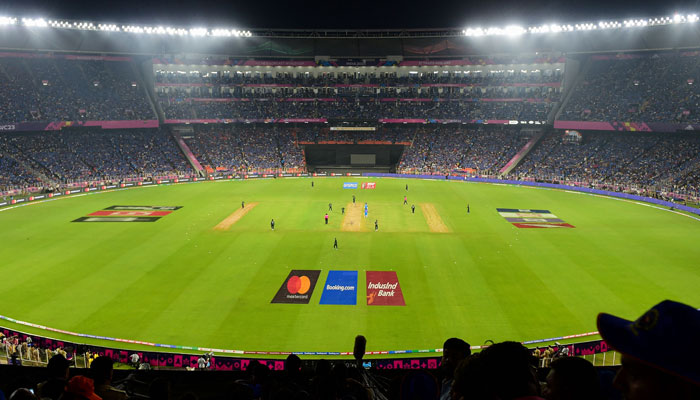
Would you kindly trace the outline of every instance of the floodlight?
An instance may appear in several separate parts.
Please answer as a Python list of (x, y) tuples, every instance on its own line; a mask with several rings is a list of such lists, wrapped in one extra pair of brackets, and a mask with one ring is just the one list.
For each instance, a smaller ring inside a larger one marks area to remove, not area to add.
[(189, 30), (189, 34), (192, 36), (199, 37), (206, 36), (208, 32), (209, 31), (205, 28), (193, 28)]
[(7, 25), (13, 25), (17, 23), (17, 19), (12, 17), (0, 17), (0, 26)]
[(42, 18), (33, 19), (29, 18), (22, 18), (22, 24), (29, 27), (47, 27), (48, 25), (46, 21)]

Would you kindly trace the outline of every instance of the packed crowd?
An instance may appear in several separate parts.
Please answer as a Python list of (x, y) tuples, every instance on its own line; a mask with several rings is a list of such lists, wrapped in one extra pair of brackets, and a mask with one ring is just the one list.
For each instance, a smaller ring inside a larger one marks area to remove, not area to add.
[(278, 101), (281, 99), (247, 99), (247, 101), (214, 101), (161, 97), (160, 103), (165, 113), (166, 119), (255, 119), (300, 118), (355, 119), (373, 120), (386, 119), (440, 119), (546, 121), (555, 103), (547, 101), (534, 101), (518, 99), (517, 101), (482, 101), (478, 99), (459, 101), (436, 102), (429, 99), (421, 101), (404, 101), (400, 100), (384, 101), (377, 99), (337, 98), (332, 101)]
[(605, 133), (585, 133), (580, 141), (568, 141), (561, 132), (553, 132), (541, 140), (537, 147), (531, 151), (513, 173), (518, 176), (561, 181), (587, 182), (592, 184), (603, 183), (628, 187), (653, 188), (670, 192), (679, 191), (696, 195), (700, 194), (700, 183), (696, 177), (700, 168), (700, 137), (693, 134), (648, 134), (617, 132)]
[(296, 134), (297, 130), (272, 127), (268, 125), (236, 125), (203, 126), (197, 127), (194, 135), (185, 139), (187, 144), (201, 164), (214, 170), (236, 172), (242, 172), (284, 169), (289, 170), (294, 170), (304, 167), (305, 163), (301, 147), (297, 145)]
[(70, 60), (63, 58), (0, 58), (0, 122), (11, 123), (38, 121), (47, 122), (60, 121), (111, 120), (136, 120), (155, 119), (155, 115), (149, 101), (146, 93), (139, 81), (131, 63), (118, 61), (84, 60)]
[(0, 153), (10, 154), (14, 160), (19, 160), (31, 169), (32, 174), (23, 173), (21, 168), (12, 169), (12, 165), (8, 164), (9, 170), (1, 169), (0, 176), (12, 174), (14, 181), (21, 180), (21, 185), (8, 181), (7, 186), (28, 186), (37, 181), (37, 176), (44, 176), (58, 185), (81, 181), (108, 180), (116, 181), (124, 178), (166, 175), (177, 175), (192, 172), (181, 152), (168, 133), (160, 130), (86, 130), (68, 131), (64, 131), (23, 134), (12, 134), (0, 135)]
[(299, 88), (291, 87), (210, 87), (204, 86), (182, 87), (175, 87), (159, 86), (156, 91), (161, 98), (170, 98), (181, 99), (190, 98), (225, 99), (229, 98), (258, 99), (281, 99), (300, 98), (309, 99), (354, 98), (364, 99), (411, 98), (466, 100), (475, 99), (500, 99), (504, 98), (513, 99), (536, 99), (554, 101), (559, 100), (560, 90), (555, 87), (494, 86), (488, 87), (419, 87), (364, 87), (360, 86), (334, 87), (322, 87), (318, 88), (308, 87)]
[[(7, 191), (16, 188), (27, 188), (41, 186), (42, 180), (35, 176), (21, 165), (16, 162), (14, 158), (6, 153), (5, 154), (0, 150), (0, 192)], [(2, 148), (2, 144), (0, 144), (0, 149)]]
[(508, 162), (526, 142), (526, 138), (514, 130), (492, 129), (469, 130), (458, 126), (437, 126), (419, 127), (415, 134), (412, 145), (406, 149), (399, 167), (401, 171), (409, 173), (437, 174), (446, 174), (459, 169), (470, 169), (480, 174), (489, 175), (497, 174), (500, 168)]
[[(346, 118), (375, 120), (382, 118), (472, 119), (546, 120), (555, 103), (560, 101), (562, 72), (556, 69), (542, 71), (513, 70), (418, 73), (398, 77), (396, 73), (324, 73), (317, 76), (306, 73), (280, 73), (219, 71), (215, 72), (156, 72), (156, 94), (167, 119), (211, 119), (236, 118), (253, 119), (276, 118)], [(444, 87), (430, 86), (438, 84), (471, 85), (466, 87)], [(168, 83), (194, 86), (167, 86)]]
[[(495, 175), (531, 138), (518, 129), (490, 126), (476, 129), (459, 124), (375, 124), (376, 131), (333, 131), (328, 124), (213, 124), (196, 126), (194, 135), (185, 140), (201, 164), (214, 170), (237, 172), (277, 170), (298, 171), (305, 168), (303, 145), (309, 143), (338, 143), (351, 144), (374, 143), (408, 143), (398, 167), (403, 172), (438, 174), (465, 169), (484, 175)], [(81, 130), (0, 135), (0, 193), (19, 188), (52, 187), (85, 181), (114, 181), (127, 178), (189, 174), (193, 171), (170, 134), (162, 130)], [(585, 132), (580, 140), (570, 141), (563, 133), (553, 132), (544, 137), (511, 173), (512, 177), (574, 182), (586, 185), (611, 185), (655, 192), (678, 193), (700, 197), (700, 138), (691, 133), (668, 134), (612, 132), (608, 133)]]
[(367, 73), (363, 72), (325, 72), (314, 75), (307, 72), (303, 73), (244, 71), (231, 71), (232, 67), (220, 67), (224, 70), (208, 72), (177, 72), (157, 70), (155, 74), (156, 82), (160, 83), (230, 85), (263, 84), (281, 84), (302, 87), (326, 87), (334, 85), (354, 85), (371, 84), (385, 86), (410, 86), (424, 84), (464, 84), (488, 86), (493, 85), (504, 85), (518, 83), (550, 83), (561, 82), (563, 75), (563, 66), (556, 64), (545, 70), (535, 69), (528, 70), (516, 69), (493, 69), (481, 68), (477, 70), (420, 72), (414, 71), (407, 75), (400, 76), (394, 72)]
[[(700, 311), (691, 306), (665, 299), (633, 322), (607, 313), (597, 315), (597, 327), (603, 340), (613, 349), (621, 353), (621, 366), (614, 368), (596, 368), (588, 361), (561, 350), (549, 358), (544, 369), (538, 361), (539, 350), (533, 351), (514, 341), (492, 343), (473, 354), (470, 344), (459, 338), (446, 339), (442, 347), (442, 358), (438, 369), (385, 370), (365, 369), (363, 364), (367, 341), (363, 336), (357, 336), (353, 353), (356, 360), (345, 362), (316, 361), (312, 364), (301, 360), (298, 355), (289, 355), (285, 361), (283, 371), (271, 371), (269, 367), (257, 361), (252, 361), (243, 373), (178, 373), (170, 371), (144, 371), (137, 355), (130, 355), (134, 368), (125, 379), (115, 379), (122, 371), (116, 371), (113, 359), (105, 355), (90, 358), (89, 369), (70, 369), (72, 363), (60, 354), (53, 356), (43, 374), (31, 374), (37, 370), (12, 369), (14, 379), (0, 380), (0, 398), (11, 400), (125, 400), (129, 399), (156, 400), (240, 399), (245, 400), (314, 399), (379, 400), (387, 399), (464, 400), (615, 400), (623, 397), (628, 400), (662, 399), (691, 400), (700, 398), (700, 373), (696, 365), (700, 352), (694, 342), (700, 331)], [(197, 360), (197, 369), (207, 369), (209, 354), (204, 354)], [(685, 350), (680, 355), (666, 349), (670, 342)]]
[(661, 53), (652, 55), (641, 55), (633, 58), (593, 60), (581, 83), (577, 86), (558, 119), (563, 120), (615, 121), (630, 122), (700, 122), (700, 54)]

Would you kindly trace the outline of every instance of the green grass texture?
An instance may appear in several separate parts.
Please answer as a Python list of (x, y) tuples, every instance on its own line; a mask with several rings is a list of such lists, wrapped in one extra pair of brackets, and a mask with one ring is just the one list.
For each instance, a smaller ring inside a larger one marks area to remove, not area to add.
[[(476, 346), (487, 340), (532, 340), (595, 331), (596, 314), (603, 311), (633, 320), (664, 298), (700, 306), (700, 220), (646, 204), (566, 191), (467, 182), (346, 177), (326, 178), (300, 178), (190, 183), (101, 192), (31, 204), (0, 212), (0, 315), (75, 332), (167, 344), (256, 351), (351, 351), (355, 335), (368, 337), (367, 351), (430, 349), (440, 348), (447, 337), (460, 337)], [(70, 221), (114, 205), (183, 206), (154, 223), (75, 223)], [(406, 306), (367, 306), (365, 271), (397, 271)], [(292, 269), (322, 270), (309, 304), (274, 304), (270, 302)], [(320, 305), (319, 301), (329, 270), (358, 270), (357, 305)], [(498, 214), (497, 208), (548, 209), (575, 229), (518, 229)], [(369, 203), (366, 232), (343, 232), (341, 211), (355, 194), (359, 204)], [(134, 346), (83, 339), (0, 321), (2, 326), (52, 337), (127, 348)], [(431, 233), (420, 204), (432, 203), (450, 232)], [(225, 232), (212, 228), (240, 208), (241, 201), (260, 203)], [(343, 182), (376, 182), (375, 190), (343, 189)], [(333, 206), (328, 226), (322, 221), (330, 202)], [(276, 231), (270, 231), (270, 219), (276, 220)], [(379, 232), (374, 232), (374, 219), (379, 221)], [(336, 237), (340, 248), (332, 249)]]

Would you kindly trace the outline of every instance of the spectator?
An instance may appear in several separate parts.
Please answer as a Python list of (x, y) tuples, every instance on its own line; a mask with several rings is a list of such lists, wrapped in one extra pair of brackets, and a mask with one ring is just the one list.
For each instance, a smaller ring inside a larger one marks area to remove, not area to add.
[(69, 368), (71, 364), (63, 355), (55, 355), (48, 361), (47, 369), (49, 376), (48, 380), (38, 384), (37, 387), (37, 394), (40, 399), (48, 398), (54, 400), (58, 400), (64, 389), (68, 381), (69, 375)]
[(531, 400), (540, 399), (539, 395), (540, 389), (536, 373), (535, 361), (528, 349), (518, 342), (502, 342), (490, 346), (481, 352), (479, 357), (480, 367), (483, 373), (483, 379), (480, 390), (487, 394), (489, 398), (497, 398), (501, 400), (527, 399)]
[(440, 367), (440, 371), (442, 378), (440, 393), (440, 400), (450, 400), (450, 392), (454, 382), (455, 370), (458, 364), (467, 358), (471, 353), (470, 345), (462, 339), (456, 338), (450, 338), (445, 341), (443, 345), (443, 354)]
[(593, 365), (585, 359), (577, 357), (556, 358), (551, 364), (550, 370), (546, 379), (546, 385), (543, 389), (543, 397), (548, 400), (592, 400), (601, 399), (599, 377)]
[(102, 398), (96, 394), (93, 380), (84, 376), (75, 376), (69, 380), (61, 399), (62, 400), (102, 400)]
[[(652, 308), (635, 321), (630, 321), (604, 313), (599, 314), (597, 321), (598, 329), (603, 339), (614, 349), (622, 353), (622, 366), (613, 382), (628, 400), (661, 399), (691, 400), (700, 398), (700, 369), (698, 365), (700, 350), (696, 339), (700, 336), (700, 312), (693, 307), (666, 299)], [(668, 349), (669, 344), (677, 349)]]
[(94, 388), (96, 394), (103, 400), (125, 400), (127, 397), (127, 393), (112, 386), (111, 385), (113, 374), (113, 362), (111, 358), (106, 356), (100, 356), (93, 361), (90, 367), (94, 380), (95, 385)]

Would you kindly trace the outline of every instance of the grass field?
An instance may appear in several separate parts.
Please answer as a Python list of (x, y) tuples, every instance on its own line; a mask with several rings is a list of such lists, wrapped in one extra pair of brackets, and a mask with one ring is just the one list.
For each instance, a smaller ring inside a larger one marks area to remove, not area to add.
[[(368, 350), (437, 349), (447, 337), (458, 336), (476, 345), (488, 340), (528, 340), (595, 331), (595, 316), (600, 310), (633, 319), (666, 297), (700, 307), (700, 221), (669, 211), (615, 199), (560, 191), (459, 182), (383, 179), (316, 179), (312, 189), (310, 179), (206, 182), (105, 192), (29, 205), (0, 212), (0, 315), (77, 332), (179, 345), (262, 351), (350, 351), (356, 334), (368, 337)], [(149, 206), (183, 206), (153, 223), (75, 223), (71, 221), (114, 205)], [(396, 271), (406, 306), (369, 306), (366, 299), (366, 271)], [(292, 269), (322, 271), (308, 305), (270, 303)], [(319, 305), (329, 270), (357, 271), (357, 305)], [(499, 214), (496, 208), (545, 209), (576, 228), (518, 229)], [(341, 215), (341, 206), (348, 210), (354, 193), (359, 207), (368, 202), (369, 218), (359, 217), (358, 228), (351, 231)], [(344, 181), (377, 182), (375, 190), (342, 189)], [(241, 208), (241, 200), (250, 208), (224, 229), (213, 229)], [(440, 218), (447, 232), (435, 232), (427, 221)], [(26, 331), (40, 331), (2, 321), (0, 325)], [(327, 226), (323, 221), (330, 202), (334, 205)], [(272, 217), (276, 223), (274, 232), (269, 228)], [(340, 248), (332, 249), (335, 237)]]

